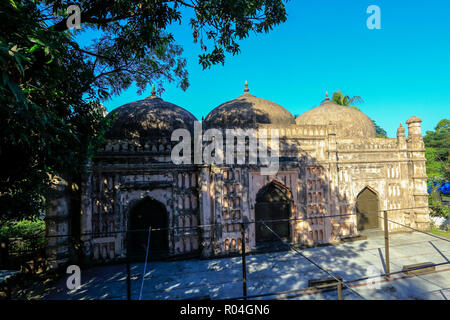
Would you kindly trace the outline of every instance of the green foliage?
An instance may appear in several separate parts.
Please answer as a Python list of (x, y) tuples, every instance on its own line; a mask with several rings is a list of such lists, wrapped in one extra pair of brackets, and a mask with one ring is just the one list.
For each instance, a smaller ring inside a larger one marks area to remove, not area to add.
[[(80, 0), (82, 26), (79, 33), (89, 31), (101, 31), (101, 36), (80, 50), (93, 67), (96, 75), (95, 87), (106, 97), (112, 94), (116, 94), (135, 81), (141, 93), (149, 82), (158, 82), (158, 91), (163, 91), (163, 81), (176, 81), (184, 91), (189, 85), (186, 60), (182, 55), (183, 51), (172, 34), (166, 31), (171, 24), (181, 24), (183, 15), (192, 17), (189, 23), (193, 40), (199, 47), (199, 63), (205, 69), (217, 64), (224, 64), (226, 54), (237, 55), (240, 51), (239, 41), (252, 34), (267, 33), (275, 26), (286, 21), (285, 0), (197, 0), (175, 1), (145, 0)], [(54, 0), (48, 11), (54, 16), (61, 15), (70, 4), (76, 4), (78, 1)], [(49, 29), (63, 30), (67, 28), (65, 19), (61, 19)]]
[(21, 217), (35, 216), (43, 210), (45, 197), (50, 193), (50, 176), (61, 174), (72, 176), (80, 174), (82, 166), (93, 149), (101, 143), (100, 137), (107, 127), (107, 120), (101, 116), (98, 102), (87, 103), (84, 97), (94, 99), (95, 93), (89, 87), (95, 76), (83, 61), (83, 57), (78, 53), (71, 50), (71, 37), (69, 33), (49, 31), (41, 19), (40, 11), (36, 3), (32, 1), (1, 2), (0, 7), (2, 26), (0, 37), (0, 59), (1, 63), (0, 100), (0, 160), (2, 164), (0, 171), (0, 219), (17, 219)]
[(450, 230), (444, 231), (446, 230), (441, 230), (432, 225), (431, 228), (431, 233), (432, 233), (439, 236), (443, 236), (449, 238), (450, 238)]
[[(51, 192), (51, 175), (62, 175), (71, 182), (79, 182), (84, 163), (104, 141), (103, 136), (109, 125), (109, 120), (102, 117), (99, 102), (119, 93), (135, 82), (141, 93), (149, 83), (159, 82), (159, 91), (163, 90), (162, 81), (176, 81), (183, 90), (189, 86), (186, 61), (182, 56), (183, 50), (166, 30), (169, 25), (181, 22), (181, 14), (194, 14), (191, 23), (194, 41), (198, 42), (202, 51), (198, 61), (205, 68), (224, 62), (226, 53), (237, 54), (239, 50), (238, 41), (253, 33), (267, 32), (286, 19), (284, 0), (186, 1), (132, 0), (85, 0), (77, 2), (62, 0), (10, 0), (0, 2), (0, 16), (2, 23), (0, 34), (0, 140), (0, 220), (12, 220), (39, 214), (44, 209), (45, 199)], [(67, 31), (68, 6), (79, 3), (81, 10), (81, 31)], [(75, 37), (86, 31), (98, 32), (99, 37), (86, 43), (78, 44)]]
[(0, 226), (0, 237), (12, 238), (16, 238), (20, 237), (29, 238), (42, 234), (45, 230), (45, 223), (43, 219), (39, 219), (29, 220), (24, 219), (16, 222), (9, 221)]
[(376, 124), (375, 120), (372, 120), (373, 123), (375, 127), (376, 131), (376, 133), (377, 137), (382, 138), (387, 138), (387, 132), (382, 128)]
[(432, 190), (429, 197), (429, 203), (432, 215), (435, 216), (448, 218), (450, 215), (450, 208), (442, 203), (440, 200), (440, 196), (437, 190), (438, 186), (443, 183), (450, 180), (450, 164), (449, 160), (450, 144), (450, 120), (444, 119), (439, 121), (434, 131), (427, 131), (424, 138), (427, 175), (430, 180), (438, 184), (437, 186), (432, 185)]
[(429, 196), (429, 206), (431, 210), (431, 215), (436, 217), (440, 217), (447, 218), (450, 216), (450, 208), (442, 203), (442, 202), (438, 200), (437, 200), (435, 196), (434, 198), (433, 193)]
[(425, 156), (427, 161), (426, 164), (426, 170), (428, 178), (433, 181), (441, 183), (442, 181), (443, 183), (445, 179), (444, 174), (445, 176), (445, 163), (442, 161), (438, 160), (439, 157), (437, 152), (435, 148), (431, 147), (426, 147), (425, 150)]
[(435, 128), (435, 131), (427, 131), (424, 137), (424, 142), (426, 149), (426, 160), (427, 158), (426, 168), (428, 177), (432, 180), (438, 182), (450, 181), (450, 162), (449, 158), (450, 148), (450, 121), (446, 119), (442, 119)]
[(26, 219), (15, 222), (9, 221), (0, 226), (0, 238), (7, 238), (11, 240), (10, 254), (19, 253), (25, 251), (40, 249), (45, 248), (46, 243), (45, 234), (45, 223), (43, 219), (25, 220)]
[[(359, 108), (355, 106), (351, 106), (352, 103), (363, 103), (364, 101), (361, 97), (357, 96), (350, 97), (345, 95), (339, 90), (335, 92), (334, 92), (332, 96), (332, 101), (339, 105), (346, 106), (350, 107), (356, 110), (360, 111), (360, 109)], [(387, 138), (387, 132), (382, 128), (378, 126), (374, 120), (372, 120), (376, 130), (376, 133), (377, 137), (386, 138)]]
[(276, 25), (286, 21), (286, 11), (283, 1), (275, 0), (266, 0), (250, 1), (246, 0), (224, 1), (211, 1), (207, 0), (198, 2), (193, 1), (192, 4), (196, 3), (196, 17), (191, 20), (191, 25), (193, 29), (194, 42), (199, 41), (203, 51), (208, 51), (205, 41), (212, 40), (212, 50), (199, 56), (201, 65), (205, 68), (217, 63), (223, 63), (225, 51), (234, 55), (240, 52), (238, 40), (248, 37), (251, 32), (257, 33), (268, 32)]
[(363, 103), (364, 101), (361, 97), (357, 96), (350, 97), (345, 95), (339, 90), (335, 92), (334, 92), (332, 96), (332, 102), (333, 100), (336, 104), (344, 106), (349, 106), (354, 103)]

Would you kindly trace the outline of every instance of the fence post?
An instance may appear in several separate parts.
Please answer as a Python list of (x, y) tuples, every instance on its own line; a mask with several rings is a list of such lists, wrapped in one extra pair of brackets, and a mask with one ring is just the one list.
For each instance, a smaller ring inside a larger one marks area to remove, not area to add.
[(390, 265), (389, 246), (389, 232), (388, 217), (388, 213), (386, 210), (383, 212), (384, 218), (384, 227), (385, 247), (385, 253), (386, 273), (386, 278), (389, 279), (390, 277)]
[(0, 267), (5, 269), (9, 268), (9, 246), (8, 239), (6, 238), (0, 240)]
[(241, 223), (241, 243), (242, 263), (243, 283), (243, 296), (246, 297), (247, 295), (247, 280), (246, 261), (246, 249), (245, 232), (245, 228), (244, 223)]
[(131, 300), (131, 281), (130, 270), (129, 251), (130, 248), (129, 243), (129, 231), (126, 231), (126, 248), (127, 246), (126, 255), (126, 267), (127, 277), (126, 281), (127, 287), (127, 300)]
[(342, 284), (341, 280), (338, 280), (337, 286), (338, 300), (343, 300), (342, 293)]

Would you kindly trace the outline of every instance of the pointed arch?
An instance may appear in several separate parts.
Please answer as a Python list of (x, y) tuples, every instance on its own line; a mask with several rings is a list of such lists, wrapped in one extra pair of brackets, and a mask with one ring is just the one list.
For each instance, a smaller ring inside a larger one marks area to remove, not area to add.
[(152, 232), (151, 236), (150, 249), (152, 253), (152, 257), (163, 256), (167, 254), (169, 249), (169, 239), (167, 229), (169, 225), (169, 215), (164, 204), (154, 199), (153, 197), (148, 196), (131, 203), (128, 218), (128, 238), (129, 240), (127, 254), (131, 257), (138, 259), (145, 255), (148, 238), (148, 230), (151, 226), (152, 229), (162, 229), (164, 230)]
[(378, 216), (379, 212), (379, 194), (375, 189), (370, 186), (366, 186), (358, 194), (356, 200), (357, 227), (359, 231), (370, 229), (379, 228), (379, 221)]
[(378, 198), (379, 196), (379, 194), (377, 190), (369, 185), (366, 185), (365, 187), (361, 189), (361, 190), (358, 194), (357, 196), (359, 196), (363, 191), (367, 189), (371, 191), (377, 195)]
[[(292, 202), (293, 198), (291, 190), (282, 183), (276, 180), (272, 180), (272, 181), (268, 183), (259, 190), (256, 195), (256, 201), (259, 202), (277, 202), (275, 201), (267, 201), (270, 200), (266, 197), (271, 193), (274, 193), (273, 196), (277, 196), (278, 200), (284, 199)], [(275, 200), (277, 199), (272, 199)]]
[[(281, 237), (290, 240), (291, 228), (290, 221), (289, 221), (291, 214), (291, 207), (293, 203), (293, 199), (291, 191), (285, 185), (278, 181), (272, 180), (258, 191), (256, 195), (255, 214), (255, 221), (266, 221), (277, 220), (272, 222), (266, 222), (267, 226), (268, 226)], [(256, 229), (255, 237), (258, 245), (279, 240), (262, 224), (257, 222), (255, 227)]]

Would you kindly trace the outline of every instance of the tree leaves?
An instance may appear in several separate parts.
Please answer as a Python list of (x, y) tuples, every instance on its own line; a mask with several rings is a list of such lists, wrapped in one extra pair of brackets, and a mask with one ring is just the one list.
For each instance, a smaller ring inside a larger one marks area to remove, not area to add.
[[(359, 111), (360, 111), (360, 109), (356, 107), (351, 105), (351, 104), (356, 103), (363, 103), (364, 101), (361, 97), (357, 96), (350, 97), (345, 95), (339, 90), (335, 91), (332, 96), (332, 101), (339, 105), (346, 106), (350, 107)], [(376, 132), (376, 136), (380, 138), (387, 138), (387, 133), (384, 129), (377, 125), (375, 121), (373, 120), (371, 121), (373, 122)]]
[(362, 103), (365, 101), (360, 97), (358, 96), (354, 96), (352, 97), (344, 95), (339, 89), (338, 91), (334, 92), (332, 96), (332, 99), (336, 104), (344, 106), (351, 106), (351, 104), (355, 104)]
[(427, 168), (427, 174), (432, 180), (441, 182), (446, 181), (450, 181), (450, 162), (449, 158), (450, 148), (450, 121), (447, 119), (442, 119), (435, 128), (435, 131), (427, 131), (424, 137), (424, 143), (426, 148)]
[(2, 20), (2, 28), (0, 36), (0, 58), (1, 64), (0, 97), (0, 160), (2, 164), (0, 168), (0, 219), (5, 218), (9, 219), (35, 215), (42, 211), (44, 206), (44, 197), (50, 193), (50, 185), (48, 174), (62, 174), (77, 175), (80, 171), (88, 153), (93, 151), (87, 147), (95, 143), (97, 138), (105, 127), (101, 115), (94, 113), (89, 114), (83, 95), (88, 94), (90, 89), (86, 89), (93, 80), (92, 72), (84, 63), (79, 54), (69, 51), (67, 46), (72, 40), (68, 33), (47, 31), (45, 26), (35, 17), (40, 13), (35, 3), (28, 1), (16, 1), (16, 8), (11, 7), (7, 1), (0, 4), (0, 12)]
[[(191, 1), (129, 0), (84, 0), (79, 2), (81, 9), (81, 31), (68, 31), (66, 20), (68, 16), (66, 9), (75, 2), (66, 0), (10, 0), (0, 2), (0, 16), (2, 23), (0, 34), (0, 161), (5, 164), (0, 167), (0, 216), (17, 217), (36, 214), (44, 205), (43, 197), (50, 193), (49, 175), (66, 175), (78, 180), (85, 162), (104, 141), (103, 135), (110, 121), (101, 116), (99, 101), (119, 94), (134, 83), (142, 93), (148, 84), (157, 82), (161, 94), (165, 82), (176, 82), (181, 89), (186, 90), (189, 85), (187, 66), (182, 47), (167, 30), (171, 24), (180, 23), (182, 14), (192, 15), (191, 25), (194, 40), (200, 45), (199, 63), (205, 68), (225, 62), (226, 54), (236, 54), (240, 52), (239, 41), (254, 33), (268, 32), (276, 25), (286, 20), (285, 0), (201, 0)], [(98, 38), (86, 43), (76, 43), (77, 36), (88, 30), (98, 32)]]
[[(209, 68), (214, 65), (225, 62), (225, 53), (230, 53), (234, 55), (240, 52), (238, 41), (250, 36), (250, 32), (258, 33), (269, 32), (275, 26), (286, 21), (286, 13), (284, 1), (278, 0), (269, 0), (249, 1), (245, 0), (229, 1), (199, 1), (195, 11), (196, 17), (190, 20), (190, 24), (193, 30), (193, 34), (194, 42), (199, 41), (202, 49), (209, 47), (214, 47), (212, 51), (205, 53), (199, 55), (199, 62), (204, 69)], [(213, 42), (211, 46), (205, 45), (209, 42)]]
[(376, 131), (376, 133), (377, 137), (382, 138), (387, 138), (387, 132), (382, 128), (376, 124), (375, 120), (372, 120), (373, 123), (375, 127)]

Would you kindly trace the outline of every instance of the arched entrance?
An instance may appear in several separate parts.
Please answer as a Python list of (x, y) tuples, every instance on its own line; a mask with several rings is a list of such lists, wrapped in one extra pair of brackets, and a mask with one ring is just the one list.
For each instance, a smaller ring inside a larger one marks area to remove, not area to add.
[[(168, 214), (163, 204), (149, 197), (147, 197), (135, 204), (130, 211), (128, 227), (130, 231), (128, 234), (129, 243), (128, 250), (129, 257), (139, 259), (145, 257), (148, 239), (148, 229), (168, 228)], [(150, 248), (149, 254), (151, 259), (167, 255), (169, 246), (168, 232), (167, 229), (160, 231), (151, 231)], [(144, 230), (135, 232), (131, 230)]]
[[(290, 219), (291, 205), (291, 200), (290, 191), (285, 186), (278, 182), (272, 181), (260, 190), (256, 195), (255, 214), (255, 221), (268, 220)], [(256, 244), (259, 245), (275, 241), (279, 241), (279, 239), (262, 224), (257, 222), (255, 226), (256, 230)], [(282, 238), (290, 241), (290, 221), (280, 221), (276, 222), (266, 222), (267, 225)]]
[(378, 218), (378, 197), (376, 193), (368, 187), (365, 187), (362, 192), (358, 195), (356, 203), (357, 219), (357, 226), (358, 230), (374, 229), (379, 227)]

